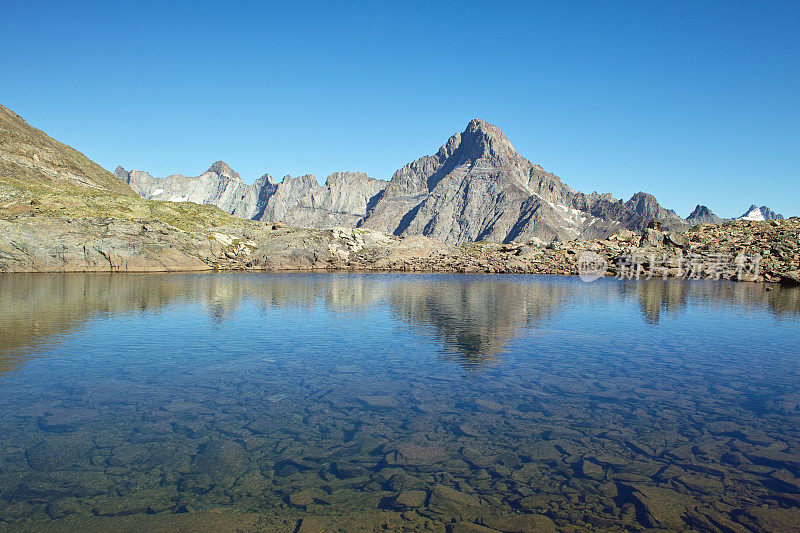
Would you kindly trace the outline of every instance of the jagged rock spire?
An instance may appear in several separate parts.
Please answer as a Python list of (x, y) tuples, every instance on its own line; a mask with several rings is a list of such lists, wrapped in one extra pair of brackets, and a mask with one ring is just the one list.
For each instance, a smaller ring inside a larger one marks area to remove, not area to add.
[(236, 172), (226, 163), (222, 161), (217, 161), (211, 165), (207, 172), (213, 172), (220, 176), (224, 176), (232, 179), (241, 181), (240, 175)]

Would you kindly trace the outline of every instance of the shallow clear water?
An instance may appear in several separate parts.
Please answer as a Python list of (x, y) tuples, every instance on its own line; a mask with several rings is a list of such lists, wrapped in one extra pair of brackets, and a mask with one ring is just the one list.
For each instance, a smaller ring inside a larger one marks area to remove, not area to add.
[(294, 530), (303, 518), (307, 528), (326, 524), (334, 529), (459, 530), (463, 521), (502, 530), (687, 528), (702, 530), (784, 530), (800, 522), (800, 291), (752, 284), (674, 281), (624, 282), (608, 279), (588, 284), (566, 277), (360, 274), (239, 274), (73, 275), (3, 275), (0, 284), (0, 529), (149, 529), (153, 528)]

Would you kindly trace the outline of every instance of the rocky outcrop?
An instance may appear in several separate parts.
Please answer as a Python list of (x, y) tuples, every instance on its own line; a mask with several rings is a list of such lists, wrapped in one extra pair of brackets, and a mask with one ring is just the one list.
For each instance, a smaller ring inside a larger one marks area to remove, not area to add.
[(288, 176), (276, 184), (268, 174), (252, 185), (245, 185), (226, 164), (218, 162), (197, 179), (176, 175), (157, 180), (145, 172), (117, 169), (117, 175), (145, 198), (192, 202), (215, 205), (232, 214), (257, 220), (280, 221), (293, 225), (321, 228), (335, 226), (364, 227), (399, 236), (424, 235), (452, 244), (483, 240), (497, 242), (520, 240), (564, 241), (604, 237), (623, 229), (642, 231), (649, 220), (657, 220), (670, 229), (685, 229), (689, 225), (672, 211), (662, 208), (652, 195), (640, 192), (624, 203), (608, 194), (584, 194), (567, 187), (558, 177), (520, 156), (498, 127), (475, 118), (462, 133), (456, 133), (433, 155), (423, 157), (406, 165), (395, 173), (390, 182), (373, 179), (362, 173), (333, 173), (322, 186), (310, 175), (293, 178)]
[(754, 203), (744, 214), (736, 218), (736, 220), (748, 220), (752, 221), (775, 220), (782, 220), (785, 218), (780, 214), (776, 213), (767, 207), (765, 206), (757, 207)]
[[(797, 283), (800, 279), (800, 219), (764, 222), (737, 221), (723, 225), (699, 225), (684, 233), (650, 227), (641, 235), (626, 230), (605, 239), (546, 244), (534, 241), (502, 243), (480, 242), (454, 246), (423, 236), (396, 236), (363, 228), (314, 229), (285, 227), (282, 223), (262, 223), (231, 218), (229, 223), (187, 231), (156, 220), (70, 219), (42, 216), (17, 215), (0, 219), (0, 272), (227, 270), (298, 270), (431, 271), (577, 275), (583, 252), (594, 252), (608, 267), (601, 273), (627, 279), (670, 277)], [(757, 269), (750, 261), (757, 256)]]
[(700, 224), (718, 224), (723, 222), (724, 220), (716, 215), (707, 207), (703, 205), (697, 205), (690, 215), (687, 217), (686, 222), (693, 226)]

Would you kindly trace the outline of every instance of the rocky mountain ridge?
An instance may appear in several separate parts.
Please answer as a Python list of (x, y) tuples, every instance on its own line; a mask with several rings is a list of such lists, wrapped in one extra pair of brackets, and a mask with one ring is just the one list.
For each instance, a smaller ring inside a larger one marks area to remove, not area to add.
[(531, 239), (544, 241), (600, 238), (624, 229), (642, 231), (649, 220), (658, 219), (665, 228), (684, 229), (689, 225), (672, 211), (661, 207), (652, 195), (640, 192), (626, 202), (614, 199), (610, 194), (585, 194), (570, 188), (557, 176), (521, 157), (498, 127), (474, 118), (463, 132), (454, 134), (434, 155), (422, 157), (397, 171), (389, 182), (373, 179), (362, 173), (337, 173), (330, 175), (323, 186), (313, 176), (287, 177), (277, 184), (267, 173), (252, 185), (245, 185), (232, 170), (220, 174), (214, 167), (231, 169), (222, 162), (215, 163), (207, 172), (196, 178), (175, 175), (160, 179), (138, 170), (127, 171), (119, 167), (115, 173), (144, 198), (194, 202), (215, 205), (232, 214), (247, 218), (321, 228), (336, 225), (374, 229), (399, 236), (426, 235), (453, 244), (483, 240), (498, 242)]
[(744, 214), (734, 220), (751, 220), (755, 221), (772, 220), (782, 220), (785, 218), (780, 214), (776, 213), (767, 207), (765, 206), (757, 207), (754, 203)]
[(148, 173), (137, 170), (128, 171), (118, 166), (114, 174), (130, 185), (135, 192), (144, 198), (177, 202), (190, 202), (207, 205), (214, 205), (233, 215), (254, 220), (283, 221), (292, 225), (314, 227), (347, 226), (354, 227), (366, 216), (369, 205), (385, 187), (387, 182), (370, 178), (366, 174), (357, 172), (337, 172), (330, 175), (324, 185), (320, 185), (312, 174), (296, 177), (286, 176), (277, 184), (269, 174), (265, 174), (251, 185), (247, 185), (225, 162), (217, 161), (205, 172), (196, 178), (176, 174), (163, 178), (155, 178)]

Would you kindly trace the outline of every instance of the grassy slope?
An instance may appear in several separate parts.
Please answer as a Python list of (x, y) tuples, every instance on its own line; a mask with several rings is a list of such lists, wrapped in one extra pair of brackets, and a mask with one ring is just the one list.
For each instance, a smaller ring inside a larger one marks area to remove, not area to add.
[(74, 149), (53, 139), (40, 130), (31, 126), (12, 111), (0, 105), (0, 217), (29, 213), (44, 216), (59, 216), (75, 218), (92, 218), (96, 217), (135, 220), (160, 220), (184, 230), (189, 230), (222, 225), (242, 225), (248, 222), (223, 212), (218, 207), (184, 203), (161, 202), (141, 199), (122, 181)]

